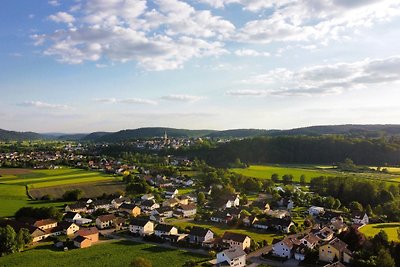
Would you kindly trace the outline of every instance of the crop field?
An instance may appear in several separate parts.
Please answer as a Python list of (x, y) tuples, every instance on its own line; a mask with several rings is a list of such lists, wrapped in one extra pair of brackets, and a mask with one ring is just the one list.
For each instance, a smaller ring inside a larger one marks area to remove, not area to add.
[(369, 224), (361, 228), (360, 231), (361, 232), (368, 237), (372, 237), (374, 236), (382, 230), (384, 230), (387, 234), (390, 241), (400, 242), (399, 236), (398, 235), (397, 230), (400, 230), (400, 223), (384, 223), (380, 224)]
[(228, 225), (213, 223), (198, 222), (188, 221), (171, 221), (167, 223), (173, 225), (180, 227), (185, 228), (189, 226), (197, 226), (201, 227), (208, 228), (221, 237), (225, 231), (228, 231), (247, 235), (255, 241), (259, 242), (265, 240), (267, 240), (270, 245), (275, 238), (282, 238), (283, 235), (275, 233), (264, 233), (251, 228), (247, 229), (238, 229)]
[[(43, 195), (40, 191), (46, 192), (50, 187), (59, 186), (66, 188), (74, 189), (82, 185), (91, 183), (91, 187), (96, 191), (96, 184), (106, 182), (110, 183), (113, 182), (115, 183), (118, 178), (98, 172), (91, 172), (79, 169), (63, 168), (62, 169), (48, 170), (20, 169), (0, 169), (0, 204), (1, 202), (0, 216), (11, 216), (20, 208), (24, 206), (36, 205), (39, 206), (55, 206), (62, 205), (62, 202), (47, 202), (33, 201), (29, 199), (26, 193), (26, 185), (31, 190), (35, 191), (35, 197), (39, 197)], [(60, 192), (61, 195), (53, 194), (54, 197), (60, 197), (65, 191)]]
[(170, 249), (148, 244), (140, 244), (128, 241), (113, 241), (99, 244), (83, 249), (74, 249), (66, 252), (60, 251), (54, 251), (51, 246), (43, 246), (20, 253), (16, 253), (5, 257), (0, 257), (0, 267), (17, 267), (21, 266), (28, 267), (43, 266), (41, 267), (54, 266), (62, 267), (73, 266), (91, 266), (95, 267), (116, 266), (130, 266), (130, 262), (137, 257), (143, 257), (152, 262), (153, 267), (176, 266), (181, 266), (186, 262), (192, 260), (199, 262), (207, 260), (204, 256), (187, 252), (182, 250)]
[(336, 177), (345, 176), (349, 176), (370, 179), (376, 179), (383, 180), (389, 182), (400, 183), (400, 176), (394, 173), (392, 174), (372, 173), (370, 172), (361, 173), (341, 172), (334, 169), (330, 166), (297, 165), (251, 165), (247, 168), (235, 168), (229, 169), (236, 173), (251, 177), (262, 179), (270, 179), (273, 174), (277, 174), (281, 177), (286, 174), (290, 174), (293, 175), (293, 182), (300, 182), (300, 175), (305, 175), (307, 183), (314, 177), (325, 176), (332, 176)]

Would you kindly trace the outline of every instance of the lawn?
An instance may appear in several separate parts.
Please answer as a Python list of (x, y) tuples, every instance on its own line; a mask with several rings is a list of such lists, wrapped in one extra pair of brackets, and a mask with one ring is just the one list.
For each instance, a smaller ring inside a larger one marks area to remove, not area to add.
[(384, 230), (388, 235), (389, 240), (399, 242), (400, 240), (398, 237), (397, 230), (400, 229), (400, 223), (384, 223), (380, 224), (369, 224), (361, 228), (360, 231), (361, 232), (368, 237), (372, 237), (374, 236), (382, 230)]
[(236, 173), (251, 177), (263, 179), (270, 179), (272, 175), (276, 173), (281, 177), (286, 174), (290, 174), (294, 176), (294, 181), (299, 182), (301, 174), (306, 176), (306, 182), (310, 181), (311, 178), (321, 176), (329, 176), (327, 175), (337, 176), (341, 175), (340, 173), (326, 168), (321, 168), (321, 166), (315, 167), (314, 170), (311, 166), (307, 165), (295, 167), (296, 166), (278, 166), (256, 165), (252, 165), (247, 168), (234, 168), (230, 170)]
[(5, 216), (12, 216), (19, 208), (32, 205), (39, 206), (62, 206), (64, 202), (48, 202), (34, 201), (30, 200), (26, 194), (26, 185), (30, 189), (46, 189), (52, 186), (74, 186), (80, 184), (114, 181), (118, 178), (98, 172), (87, 171), (79, 169), (65, 168), (50, 170), (18, 169), (0, 169), (0, 200), (1, 206), (0, 213), (0, 217)]
[(152, 262), (153, 267), (174, 266), (182, 266), (186, 261), (193, 260), (197, 262), (207, 260), (201, 255), (195, 254), (180, 250), (170, 249), (148, 244), (140, 244), (128, 241), (113, 241), (95, 245), (89, 248), (81, 249), (75, 249), (65, 252), (59, 251), (55, 251), (49, 246), (42, 246), (25, 252), (13, 254), (5, 257), (0, 257), (0, 267), (11, 267), (15, 266), (34, 267), (39, 266), (43, 267), (52, 266), (64, 267), (71, 266), (90, 266), (94, 267), (117, 266), (130, 266), (130, 262), (137, 257), (143, 257)]
[(231, 226), (226, 225), (222, 224), (213, 223), (197, 222), (193, 222), (171, 221), (167, 223), (169, 224), (185, 228), (189, 226), (197, 226), (201, 227), (208, 228), (213, 231), (213, 232), (219, 236), (223, 235), (225, 231), (235, 232), (236, 233), (245, 234), (252, 238), (255, 241), (259, 242), (265, 240), (267, 240), (270, 245), (274, 239), (277, 238), (281, 238), (284, 236), (280, 234), (270, 233), (263, 233), (250, 228), (248, 229), (242, 229), (234, 228)]

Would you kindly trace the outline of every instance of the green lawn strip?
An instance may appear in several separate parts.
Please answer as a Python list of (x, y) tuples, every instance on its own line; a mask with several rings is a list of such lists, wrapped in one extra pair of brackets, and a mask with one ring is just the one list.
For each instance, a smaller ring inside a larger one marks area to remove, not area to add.
[(265, 240), (267, 240), (269, 244), (271, 244), (274, 238), (280, 238), (284, 235), (282, 235), (278, 233), (265, 233), (259, 232), (254, 229), (249, 228), (247, 229), (237, 229), (232, 228), (232, 226), (221, 224), (208, 223), (200, 222), (172, 222), (174, 221), (168, 223), (170, 224), (184, 228), (188, 227), (189, 226), (197, 226), (211, 229), (214, 233), (220, 236), (222, 236), (226, 230), (227, 231), (243, 234), (250, 236), (253, 240), (259, 242)]
[(54, 251), (50, 245), (35, 247), (37, 248), (31, 250), (6, 256), (0, 258), (0, 266), (15, 267), (23, 266), (30, 267), (43, 266), (41, 267), (54, 266), (62, 267), (77, 266), (90, 266), (94, 267), (115, 266), (130, 266), (130, 262), (137, 257), (143, 257), (152, 262), (153, 267), (176, 266), (181, 266), (186, 262), (192, 260), (199, 262), (207, 260), (204, 256), (187, 252), (182, 250), (165, 248), (158, 246), (146, 244), (140, 244), (128, 241), (113, 241), (95, 245), (91, 247), (83, 249), (74, 249), (66, 252), (60, 251)]
[(183, 195), (188, 194), (196, 190), (193, 188), (178, 188), (179, 194), (179, 195)]
[(397, 233), (397, 230), (400, 229), (400, 222), (396, 222), (398, 223), (391, 223), (373, 224), (369, 224), (361, 228), (360, 231), (362, 233), (368, 237), (372, 237), (374, 236), (382, 230), (383, 230), (387, 233), (389, 240), (399, 242), (400, 240)]
[(182, 176), (186, 176), (185, 175), (189, 177), (193, 177), (198, 175), (202, 173), (198, 171), (180, 171), (180, 173)]
[(66, 179), (56, 180), (52, 180), (44, 182), (34, 184), (30, 184), (31, 188), (39, 188), (55, 186), (64, 185), (70, 185), (83, 183), (87, 183), (103, 181), (112, 181), (119, 178), (116, 178), (111, 176), (107, 177), (101, 176), (95, 176), (91, 177), (79, 178), (70, 179), (64, 180)]

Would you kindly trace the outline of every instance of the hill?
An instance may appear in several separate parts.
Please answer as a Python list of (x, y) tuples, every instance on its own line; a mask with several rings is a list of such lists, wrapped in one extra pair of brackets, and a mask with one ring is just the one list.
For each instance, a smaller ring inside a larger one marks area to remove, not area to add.
[(95, 141), (106, 142), (115, 142), (132, 140), (137, 139), (146, 138), (163, 137), (165, 133), (170, 137), (188, 137), (186, 138), (195, 137), (202, 137), (207, 135), (215, 131), (210, 130), (193, 130), (181, 129), (158, 127), (146, 127), (148, 128), (143, 128), (123, 130), (115, 133), (108, 134), (96, 139)]
[(101, 137), (112, 134), (113, 133), (107, 132), (95, 132), (88, 134), (81, 139), (83, 141), (94, 141), (101, 138)]
[(11, 131), (0, 129), (0, 141), (15, 141), (32, 140), (36, 140), (43, 139), (45, 138), (41, 135), (37, 133), (31, 132), (21, 132)]
[(274, 130), (254, 129), (233, 129), (231, 130), (216, 131), (207, 135), (206, 137), (215, 138), (245, 138), (258, 136), (265, 135), (269, 135), (280, 131), (278, 130)]

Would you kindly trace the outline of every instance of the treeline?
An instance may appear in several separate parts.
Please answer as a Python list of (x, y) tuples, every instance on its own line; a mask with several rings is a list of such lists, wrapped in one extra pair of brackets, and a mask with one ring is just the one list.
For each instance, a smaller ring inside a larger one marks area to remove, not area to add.
[(222, 144), (214, 148), (202, 147), (195, 149), (183, 151), (177, 151), (177, 154), (185, 154), (193, 158), (197, 157), (204, 160), (209, 164), (220, 167), (225, 167), (234, 162), (239, 158), (243, 163), (280, 163), (305, 164), (309, 163), (316, 164), (335, 164), (339, 162), (344, 162), (346, 158), (351, 158), (356, 164), (365, 165), (373, 165), (384, 166), (385, 164), (394, 165), (400, 163), (400, 139), (396, 138), (384, 139), (370, 139), (352, 138), (341, 136), (321, 136), (317, 137), (297, 136), (286, 136), (284, 137), (259, 137), (237, 141), (232, 141), (228, 143)]

